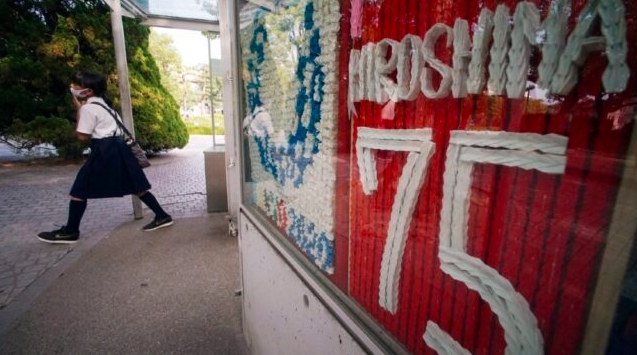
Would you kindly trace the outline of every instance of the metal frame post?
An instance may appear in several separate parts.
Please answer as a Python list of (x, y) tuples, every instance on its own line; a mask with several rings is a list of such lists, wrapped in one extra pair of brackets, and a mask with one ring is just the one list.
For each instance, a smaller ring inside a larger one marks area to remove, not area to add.
[[(122, 10), (120, 0), (112, 0), (111, 5), (111, 20), (114, 48), (117, 66), (118, 78), (122, 117), (125, 125), (133, 135), (135, 134), (132, 110), (132, 105), (130, 93), (129, 79), (127, 61), (125, 46), (124, 31), (122, 19)], [(132, 195), (132, 201), (134, 216), (135, 220), (143, 218), (141, 202), (136, 195)]]
[(207, 42), (208, 56), (209, 77), (210, 97), (209, 95), (211, 113), (212, 125), (212, 131), (213, 147), (216, 147), (216, 128), (215, 123), (214, 102), (214, 98), (212, 94), (213, 72), (213, 68), (211, 54), (211, 39), (210, 32), (206, 33)]
[(242, 200), (242, 189), (241, 166), (238, 157), (241, 152), (240, 148), (239, 127), (239, 99), (241, 95), (238, 85), (239, 75), (238, 65), (232, 65), (239, 62), (238, 48), (234, 43), (237, 36), (237, 25), (236, 2), (232, 0), (219, 0), (218, 4), (220, 37), (221, 41), (221, 65), (223, 84), (222, 90), (223, 94), (223, 110), (225, 133), (226, 176), (227, 180), (228, 210), (232, 219), (238, 218), (239, 207)]

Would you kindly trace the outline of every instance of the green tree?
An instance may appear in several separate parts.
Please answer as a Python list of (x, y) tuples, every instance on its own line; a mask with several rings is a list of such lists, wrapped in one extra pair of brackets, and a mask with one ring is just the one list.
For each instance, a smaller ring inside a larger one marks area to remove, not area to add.
[(176, 100), (178, 100), (183, 97), (183, 89), (181, 83), (184, 70), (181, 57), (177, 49), (175, 48), (173, 40), (169, 35), (160, 33), (151, 28), (149, 40), (149, 50), (157, 64), (161, 75), (161, 83)]
[(197, 104), (204, 103), (208, 103), (211, 99), (216, 100), (221, 92), (221, 80), (217, 77), (212, 78), (212, 83), (209, 73), (209, 65), (201, 63), (203, 64), (196, 64), (185, 68), (182, 84), (184, 88), (184, 94), (182, 102), (188, 107)]
[[(116, 67), (112, 38), (109, 8), (100, 0), (9, 0), (0, 3), (0, 69), (0, 139), (12, 142), (15, 147), (28, 148), (41, 143), (50, 143), (57, 147), (60, 154), (68, 157), (81, 154), (83, 146), (74, 139), (73, 130), (75, 116), (68, 89), (69, 79), (73, 72), (80, 70), (96, 71), (106, 74), (109, 82), (109, 95), (117, 108), (119, 104)], [(185, 146), (188, 139), (186, 128), (179, 116), (178, 105), (161, 83), (159, 70), (148, 48), (149, 29), (135, 20), (124, 18), (124, 27), (136, 132), (140, 142), (147, 150), (156, 151)]]
[[(210, 76), (210, 62), (205, 71), (204, 75), (209, 79), (206, 86), (204, 88), (205, 95), (208, 97), (212, 105), (212, 111), (216, 107), (221, 107), (222, 91), (222, 81), (220, 76), (214, 75)], [(220, 37), (219, 33), (207, 32), (201, 32), (206, 37), (208, 41), (212, 41)], [(220, 59), (209, 59), (213, 62), (215, 62), (219, 67), (220, 63)]]

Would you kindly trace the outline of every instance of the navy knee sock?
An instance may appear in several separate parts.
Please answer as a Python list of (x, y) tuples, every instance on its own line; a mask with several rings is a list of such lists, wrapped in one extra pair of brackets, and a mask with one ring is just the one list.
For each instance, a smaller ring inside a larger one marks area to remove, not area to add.
[(87, 206), (87, 202), (85, 199), (84, 201), (70, 200), (68, 218), (66, 226), (66, 232), (72, 233), (79, 232), (80, 223)]
[(155, 218), (159, 219), (168, 217), (169, 216), (163, 209), (153, 194), (149, 191), (138, 197), (142, 200), (141, 201), (149, 207), (155, 214)]

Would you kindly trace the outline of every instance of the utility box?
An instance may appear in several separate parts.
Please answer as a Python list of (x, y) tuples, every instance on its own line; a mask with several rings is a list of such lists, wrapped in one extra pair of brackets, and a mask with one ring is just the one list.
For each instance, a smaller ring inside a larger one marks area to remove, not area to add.
[(228, 203), (226, 177), (225, 150), (225, 146), (214, 146), (205, 150), (204, 151), (205, 175), (206, 182), (207, 204), (207, 212), (224, 212), (228, 211)]

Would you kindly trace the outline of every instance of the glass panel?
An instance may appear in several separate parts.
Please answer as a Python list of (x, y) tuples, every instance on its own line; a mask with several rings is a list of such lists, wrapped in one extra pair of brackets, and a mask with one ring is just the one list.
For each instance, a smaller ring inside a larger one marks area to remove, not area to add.
[(248, 1), (240, 3), (242, 69), (245, 106), (244, 120), (246, 205), (266, 216), (320, 271), (411, 352), (418, 354), (467, 350), (471, 354), (530, 353), (563, 354), (602, 353), (635, 353), (635, 256), (630, 256), (635, 237), (637, 189), (637, 129), (635, 123), (637, 100), (637, 7), (629, 0), (536, 1), (419, 0), (373, 1), (302, 0), (285, 2)]
[(319, 268), (328, 274), (334, 274), (334, 210), (336, 127), (337, 110), (336, 99), (338, 84), (336, 74), (338, 55), (335, 38), (339, 29), (338, 2), (326, 2), (323, 8), (316, 8), (314, 2), (300, 1), (278, 2), (276, 6), (260, 1), (244, 3), (241, 13), (242, 25), (241, 36), (246, 105), (249, 116), (244, 123), (248, 147), (248, 178), (251, 203), (257, 204)]
[(182, 19), (205, 20), (218, 22), (218, 0), (182, 0), (178, 1), (172, 0), (132, 0), (135, 4), (145, 12), (149, 16), (161, 16), (170, 17), (176, 19)]

